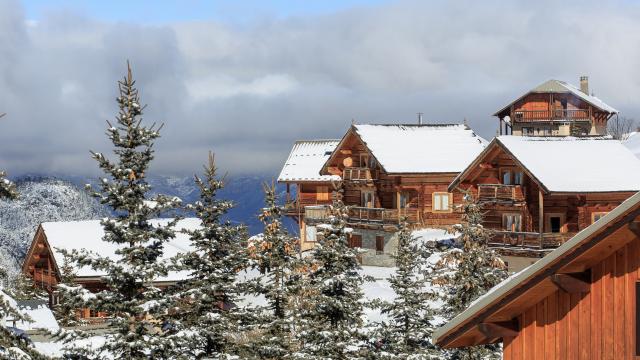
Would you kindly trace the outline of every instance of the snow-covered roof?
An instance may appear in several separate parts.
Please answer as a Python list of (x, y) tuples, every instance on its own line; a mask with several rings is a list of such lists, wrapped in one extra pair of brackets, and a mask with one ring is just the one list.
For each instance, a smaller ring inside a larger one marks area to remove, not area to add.
[(602, 138), (545, 137), (500, 136), (495, 139), (500, 143), (548, 190), (552, 192), (599, 192), (636, 191), (640, 190), (640, 160), (618, 140)]
[(59, 326), (51, 310), (47, 305), (47, 301), (41, 300), (24, 300), (20, 301), (17, 301), (17, 308), (23, 315), (27, 315), (32, 321), (17, 321), (15, 327), (26, 331), (30, 330), (43, 329), (53, 331), (59, 330)]
[[(538, 283), (550, 277), (546, 272), (550, 267), (567, 258), (574, 251), (578, 249), (584, 250), (584, 255), (588, 256), (587, 252), (591, 249), (597, 249), (597, 243), (590, 243), (590, 248), (585, 248), (585, 244), (597, 234), (601, 234), (605, 229), (620, 221), (623, 216), (639, 206), (640, 202), (640, 193), (636, 193), (613, 210), (554, 250), (538, 261), (526, 268), (512, 275), (492, 288), (473, 302), (463, 311), (442, 327), (436, 329), (433, 335), (434, 343), (441, 345), (444, 338), (463, 325), (468, 323), (482, 312), (487, 316), (492, 315), (485, 312), (488, 307), (498, 302), (514, 291), (530, 289)], [(515, 304), (518, 300), (512, 298), (508, 304)], [(520, 303), (520, 305), (526, 307), (533, 304)], [(579, 257), (568, 261), (581, 261)], [(537, 276), (544, 272), (545, 276)], [(600, 254), (608, 254), (605, 252), (600, 251)]]
[[(595, 96), (586, 94), (577, 87), (573, 85), (563, 81), (552, 79), (537, 86), (528, 92), (527, 94), (532, 93), (570, 93), (580, 98), (586, 102), (594, 106), (603, 111), (611, 113), (619, 113), (616, 109), (603, 102), (602, 100)], [(493, 115), (498, 117), (498, 114), (510, 107), (513, 102), (511, 102)]]
[(387, 173), (456, 173), (462, 171), (484, 148), (487, 141), (477, 135), (464, 124), (438, 124), (416, 125), (388, 124), (354, 124), (353, 128), (372, 154)]
[(320, 171), (327, 160), (331, 155), (340, 140), (305, 140), (303, 141), (296, 141), (292, 149), (278, 178), (278, 182), (305, 181), (325, 181), (340, 180), (340, 177), (335, 175), (320, 175)]
[(627, 137), (623, 142), (623, 143), (636, 157), (640, 158), (640, 132), (636, 131), (629, 133)]
[[(114, 260), (119, 259), (115, 252), (120, 247), (113, 243), (103, 241), (104, 231), (99, 220), (90, 220), (88, 221), (46, 222), (41, 224), (48, 243), (52, 249), (55, 261), (59, 268), (64, 264), (64, 257), (58, 249), (63, 249), (69, 251), (75, 249), (79, 250), (83, 249)], [(179, 221), (175, 228), (176, 232), (176, 237), (165, 243), (163, 259), (168, 259), (178, 254), (189, 251), (191, 242), (188, 235), (179, 230), (193, 230), (199, 228), (201, 221), (196, 218), (187, 218)], [(74, 269), (77, 277), (95, 277), (104, 276), (104, 274), (85, 266)], [(171, 272), (168, 276), (156, 279), (159, 281), (174, 281), (186, 279), (189, 273), (184, 272)], [(150, 222), (155, 225), (167, 224), (171, 219), (157, 219)]]

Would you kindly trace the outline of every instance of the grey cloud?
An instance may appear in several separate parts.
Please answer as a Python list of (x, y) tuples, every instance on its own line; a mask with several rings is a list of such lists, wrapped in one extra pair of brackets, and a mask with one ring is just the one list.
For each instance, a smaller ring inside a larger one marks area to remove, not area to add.
[(97, 170), (87, 150), (108, 151), (104, 121), (115, 116), (116, 82), (124, 73), (126, 59), (131, 60), (144, 102), (149, 106), (144, 119), (165, 123), (164, 135), (158, 142), (154, 172), (187, 175), (199, 170), (209, 148), (216, 152), (221, 167), (230, 173), (277, 173), (294, 139), (340, 137), (353, 118), (360, 122), (412, 122), (420, 110), (430, 122), (460, 122), (465, 118), (485, 138), (495, 134), (497, 121), (489, 115), (525, 90), (553, 77), (576, 83), (579, 75), (589, 74), (594, 93), (632, 117), (638, 117), (637, 96), (640, 90), (640, 9), (630, 2), (479, 2), (475, 1), (445, 2), (404, 1), (324, 15), (257, 20), (243, 26), (216, 22), (173, 23), (160, 26), (105, 22), (68, 12), (52, 13), (30, 25), (16, 1), (0, 0), (0, 111), (10, 114), (0, 121), (0, 168), (7, 168), (12, 174), (42, 172), (93, 174)]

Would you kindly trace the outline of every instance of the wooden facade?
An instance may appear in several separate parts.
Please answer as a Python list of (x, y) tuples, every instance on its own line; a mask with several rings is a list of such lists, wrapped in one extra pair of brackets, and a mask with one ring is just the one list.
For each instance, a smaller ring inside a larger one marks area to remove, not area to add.
[(549, 189), (538, 179), (538, 175), (531, 172), (499, 141), (494, 140), (480, 156), (450, 185), (449, 190), (458, 193), (469, 190), (480, 202), (485, 212), (484, 226), (496, 231), (491, 245), (500, 248), (502, 253), (506, 255), (526, 251), (530, 249), (548, 251), (558, 246), (578, 232), (584, 229), (636, 193), (632, 191), (589, 192), (560, 192)]
[(554, 136), (581, 135), (585, 136), (606, 135), (607, 121), (618, 112), (589, 94), (587, 77), (581, 77), (581, 88), (577, 88), (564, 82), (556, 80), (550, 80), (540, 85), (495, 113), (494, 116), (499, 117), (500, 134), (507, 134), (527, 136)]
[(462, 194), (454, 195), (448, 192), (448, 186), (458, 173), (414, 173), (400, 174), (388, 173), (378, 162), (375, 156), (354, 131), (350, 130), (323, 169), (321, 173), (341, 176), (344, 193), (343, 203), (351, 207), (350, 219), (353, 225), (376, 227), (398, 224), (400, 217), (406, 217), (409, 222), (419, 227), (445, 227), (459, 222), (460, 214), (454, 210), (454, 204), (462, 202)]
[(640, 194), (636, 194), (630, 200), (607, 215), (600, 221), (571, 239), (567, 247), (557, 249), (533, 266), (490, 291), (489, 295), (437, 331), (435, 337), (437, 344), (446, 347), (459, 347), (503, 341), (503, 358), (509, 360), (532, 359), (637, 359), (640, 354), (639, 302), (640, 298)]

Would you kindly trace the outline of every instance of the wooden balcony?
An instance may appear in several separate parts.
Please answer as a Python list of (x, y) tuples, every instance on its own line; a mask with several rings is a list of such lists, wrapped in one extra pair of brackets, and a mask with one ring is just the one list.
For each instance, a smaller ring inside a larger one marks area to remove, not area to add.
[(382, 224), (387, 223), (398, 223), (402, 217), (406, 217), (408, 222), (413, 223), (418, 222), (418, 209), (413, 209), (409, 208), (405, 209), (367, 208), (369, 207), (351, 207), (349, 210), (349, 221), (355, 223), (378, 223)]
[(304, 206), (304, 213), (305, 221), (308, 222), (319, 221), (323, 221), (327, 219), (330, 213), (328, 205), (318, 205), (314, 206)]
[(524, 196), (521, 185), (486, 184), (478, 184), (478, 200), (486, 202), (489, 201), (496, 202), (500, 201), (513, 202), (517, 202), (524, 201)]
[(288, 216), (297, 216), (305, 214), (305, 208), (311, 206), (324, 206), (332, 204), (332, 200), (318, 200), (315, 196), (313, 197), (301, 198), (287, 202), (284, 206), (284, 214)]
[(342, 177), (344, 181), (373, 181), (372, 173), (370, 169), (365, 167), (346, 167), (343, 171), (343, 177)]
[(489, 247), (494, 247), (510, 249), (533, 250), (553, 250), (571, 238), (576, 233), (545, 233), (541, 234), (536, 232), (524, 232), (502, 231), (494, 231), (491, 239), (489, 243)]
[(554, 110), (516, 110), (511, 115), (511, 119), (516, 122), (564, 121), (590, 121), (591, 115), (589, 109), (556, 109)]

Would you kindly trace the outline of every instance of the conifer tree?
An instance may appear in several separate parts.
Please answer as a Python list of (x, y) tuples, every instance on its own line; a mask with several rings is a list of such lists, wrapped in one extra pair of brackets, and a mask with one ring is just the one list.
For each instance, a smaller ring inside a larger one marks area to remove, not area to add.
[(348, 246), (348, 237), (350, 230), (347, 226), (348, 210), (340, 198), (341, 189), (339, 189), (337, 198), (330, 207), (330, 214), (327, 224), (320, 225), (322, 233), (308, 258), (310, 262), (305, 286), (310, 290), (310, 307), (302, 311), (301, 328), (298, 332), (301, 349), (295, 356), (302, 358), (348, 359), (358, 355), (362, 347), (360, 330), (363, 324), (363, 292), (362, 288), (365, 278), (361, 273), (361, 267), (357, 259), (357, 250)]
[[(0, 200), (5, 199), (15, 199), (18, 195), (15, 184), (6, 178), (6, 173), (0, 169)], [(1, 113), (0, 118), (7, 114)]]
[[(456, 240), (456, 247), (444, 253), (440, 263), (441, 268), (436, 275), (448, 290), (446, 294), (444, 316), (450, 319), (466, 309), (471, 303), (507, 277), (506, 266), (496, 252), (489, 248), (488, 244), (491, 237), (491, 232), (482, 226), (483, 215), (481, 205), (473, 197), (470, 192), (466, 192), (464, 196), (462, 222), (454, 226), (453, 230), (458, 236)], [(452, 350), (447, 352), (448, 356), (453, 359), (500, 359), (501, 355), (499, 348), (495, 345), (486, 345)]]
[[(86, 295), (84, 289), (80, 286), (75, 285), (75, 270), (70, 259), (68, 254), (63, 253), (64, 261), (60, 269), (60, 280), (57, 285), (58, 299), (58, 303), (54, 306), (53, 311), (57, 321), (62, 326), (76, 326), (82, 324), (81, 320), (78, 313), (83, 299)], [(62, 291), (59, 289), (65, 289)]]
[(297, 311), (292, 311), (292, 297), (298, 293), (300, 282), (300, 268), (301, 262), (298, 256), (298, 240), (289, 235), (282, 222), (282, 208), (277, 205), (277, 196), (275, 186), (264, 184), (265, 201), (266, 205), (259, 217), (264, 225), (263, 235), (250, 246), (254, 267), (259, 268), (263, 275), (258, 277), (257, 294), (264, 296), (267, 304), (257, 310), (257, 338), (252, 343), (252, 353), (262, 359), (284, 359), (291, 358), (295, 347), (292, 336)]
[(170, 316), (180, 331), (174, 341), (178, 344), (176, 356), (186, 358), (231, 359), (240, 352), (233, 338), (243, 330), (243, 326), (247, 323), (243, 309), (238, 305), (245, 290), (238, 273), (247, 268), (246, 229), (242, 226), (233, 225), (222, 217), (234, 206), (231, 201), (218, 199), (217, 194), (224, 186), (223, 180), (218, 179), (213, 155), (209, 153), (209, 161), (204, 170), (204, 179), (195, 175), (195, 181), (200, 191), (200, 200), (190, 207), (201, 221), (201, 228), (189, 232), (192, 250), (181, 256), (178, 262), (178, 269), (191, 273), (187, 280), (179, 282), (172, 292), (172, 300), (175, 305)]
[(115, 126), (110, 124), (106, 132), (115, 149), (116, 161), (111, 161), (101, 153), (91, 152), (106, 176), (101, 179), (100, 189), (92, 193), (104, 204), (110, 207), (115, 216), (101, 221), (105, 234), (102, 240), (117, 246), (115, 259), (84, 251), (73, 251), (69, 258), (80, 267), (87, 266), (102, 274), (107, 287), (93, 298), (85, 298), (84, 307), (108, 314), (112, 332), (107, 335), (104, 345), (97, 347), (95, 351), (75, 348), (69, 350), (68, 356), (85, 356), (89, 358), (101, 358), (106, 352), (115, 358), (132, 359), (162, 358), (162, 354), (156, 351), (164, 347), (164, 332), (159, 330), (167, 311), (158, 305), (164, 297), (161, 291), (153, 282), (168, 273), (168, 266), (162, 259), (164, 243), (175, 236), (174, 229), (177, 219), (160, 223), (153, 223), (149, 221), (180, 205), (180, 200), (162, 195), (147, 197), (151, 187), (146, 180), (146, 174), (153, 157), (153, 143), (161, 134), (154, 124), (149, 127), (143, 124), (141, 116), (143, 109), (129, 65), (127, 75), (119, 83), (119, 94), (117, 101), (119, 108)]
[(381, 337), (376, 345), (378, 354), (387, 354), (382, 358), (395, 359), (435, 359), (439, 358), (431, 342), (431, 337), (433, 330), (433, 320), (434, 310), (429, 303), (436, 298), (435, 292), (431, 289), (426, 277), (422, 273), (423, 267), (431, 253), (430, 247), (417, 243), (417, 239), (413, 237), (406, 219), (402, 219), (399, 230), (397, 252), (394, 256), (396, 264), (396, 270), (389, 278), (389, 282), (396, 296), (392, 301), (380, 301), (377, 305), (388, 320), (381, 322), (378, 326)]

